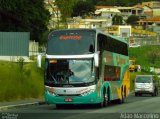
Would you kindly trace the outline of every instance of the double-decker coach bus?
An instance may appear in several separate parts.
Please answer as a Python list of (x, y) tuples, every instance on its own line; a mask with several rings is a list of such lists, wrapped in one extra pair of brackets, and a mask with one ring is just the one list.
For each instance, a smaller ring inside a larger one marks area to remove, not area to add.
[(107, 34), (103, 33), (103, 32), (96, 29), (68, 29), (66, 30), (59, 30), (51, 32), (48, 38), (47, 44), (47, 48), (45, 58), (45, 79), (44, 83), (45, 87), (45, 99), (46, 103), (51, 104), (56, 104), (56, 108), (69, 104), (96, 104), (103, 108), (105, 106), (112, 100), (118, 99), (120, 103), (123, 103), (125, 98), (128, 96), (130, 87), (129, 72), (128, 44), (124, 39)]

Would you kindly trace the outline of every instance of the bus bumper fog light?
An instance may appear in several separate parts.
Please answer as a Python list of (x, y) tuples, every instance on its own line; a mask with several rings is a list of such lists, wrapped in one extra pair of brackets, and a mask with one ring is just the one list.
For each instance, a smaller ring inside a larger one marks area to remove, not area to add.
[(50, 94), (54, 96), (56, 96), (54, 88), (50, 87), (45, 87), (45, 90)]

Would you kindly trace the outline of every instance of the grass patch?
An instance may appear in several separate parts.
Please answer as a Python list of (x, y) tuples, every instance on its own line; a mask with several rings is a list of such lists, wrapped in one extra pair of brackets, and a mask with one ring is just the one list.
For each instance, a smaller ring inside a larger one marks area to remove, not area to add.
[(43, 76), (43, 70), (39, 69), (36, 68), (36, 64), (35, 62), (29, 63), (24, 63), (22, 68), (18, 61), (18, 63), (8, 62), (4, 61), (0, 61), (0, 90), (0, 101), (8, 101), (21, 99), (36, 98), (42, 98), (43, 96), (44, 91)]
[[(160, 47), (158, 46), (141, 46), (143, 47), (131, 48), (129, 50), (129, 57), (132, 59), (136, 59), (136, 64), (140, 64), (142, 67), (143, 68), (145, 69), (149, 67), (156, 67), (160, 66), (160, 53), (159, 55)], [(149, 54), (156, 54), (157, 56), (158, 57), (153, 57), (153, 56)], [(152, 60), (156, 60), (155, 61), (153, 64)]]

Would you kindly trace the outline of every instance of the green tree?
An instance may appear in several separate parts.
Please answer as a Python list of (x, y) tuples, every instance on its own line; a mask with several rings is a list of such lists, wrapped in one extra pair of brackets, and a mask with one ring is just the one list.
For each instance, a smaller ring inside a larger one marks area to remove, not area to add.
[(74, 5), (77, 3), (77, 0), (55, 0), (55, 4), (57, 5), (60, 10), (61, 14), (61, 16), (62, 24), (63, 22), (66, 27), (68, 26), (66, 26), (67, 24), (67, 18), (71, 17), (71, 13), (72, 15)]
[(105, 6), (103, 5), (112, 6), (116, 5), (116, 0), (97, 0), (97, 1), (96, 5), (100, 5)]
[(114, 15), (112, 19), (112, 24), (115, 25), (122, 25), (123, 23), (123, 17), (119, 15)]
[(139, 17), (135, 15), (131, 15), (131, 17), (130, 15), (126, 21), (127, 24), (133, 25), (137, 24), (137, 21), (139, 21)]
[(115, 5), (118, 6), (128, 6), (130, 4), (130, 0), (115, 0)]
[(79, 0), (75, 6), (73, 7), (73, 11), (72, 16), (86, 16), (95, 11), (95, 7), (94, 6), (91, 2), (87, 1), (83, 1)]
[(0, 31), (15, 32), (30, 32), (31, 35), (31, 39), (36, 41), (40, 41), (42, 36), (45, 31), (47, 31), (47, 24), (49, 20), (50, 16), (49, 12), (44, 7), (44, 0), (0, 0)]

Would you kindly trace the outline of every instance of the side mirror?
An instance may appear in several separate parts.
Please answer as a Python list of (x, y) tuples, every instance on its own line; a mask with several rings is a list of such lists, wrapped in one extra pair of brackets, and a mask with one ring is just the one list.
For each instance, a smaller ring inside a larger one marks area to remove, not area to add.
[(89, 50), (89, 52), (94, 53), (94, 46), (92, 45), (90, 45)]
[(98, 51), (94, 53), (94, 57), (95, 67), (99, 67), (99, 51)]
[(43, 53), (40, 53), (37, 57), (37, 67), (41, 68), (42, 56), (46, 54)]
[(41, 68), (41, 63), (42, 55), (40, 53), (37, 57), (37, 67)]

